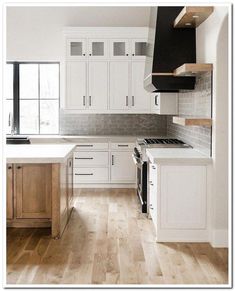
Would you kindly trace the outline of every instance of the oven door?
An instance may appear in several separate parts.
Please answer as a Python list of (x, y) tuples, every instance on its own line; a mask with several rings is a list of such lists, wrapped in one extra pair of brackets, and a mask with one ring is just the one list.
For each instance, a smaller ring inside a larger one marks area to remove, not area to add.
[(137, 172), (137, 194), (140, 200), (142, 209), (142, 212), (145, 213), (147, 212), (147, 162), (144, 162), (138, 157), (134, 154), (132, 154), (132, 157), (134, 162), (136, 166)]

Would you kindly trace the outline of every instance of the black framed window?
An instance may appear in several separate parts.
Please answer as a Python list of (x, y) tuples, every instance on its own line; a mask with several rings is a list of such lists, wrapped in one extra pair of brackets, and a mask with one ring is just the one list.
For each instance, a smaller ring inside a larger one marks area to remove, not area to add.
[(10, 133), (13, 126), (15, 134), (57, 134), (59, 129), (59, 63), (37, 62), (12, 62), (7, 64), (6, 75), (6, 100), (9, 120), (11, 124), (8, 129), (8, 133)]

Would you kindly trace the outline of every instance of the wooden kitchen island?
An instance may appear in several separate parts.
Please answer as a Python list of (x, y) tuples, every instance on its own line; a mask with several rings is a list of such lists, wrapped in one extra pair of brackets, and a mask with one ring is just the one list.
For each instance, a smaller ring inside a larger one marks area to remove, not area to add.
[(7, 145), (6, 155), (7, 169), (7, 197), (6, 201), (7, 207), (7, 227), (51, 227), (51, 233), (53, 238), (60, 238), (69, 220), (71, 212), (73, 208), (73, 151), (76, 145), (70, 144), (31, 145)]

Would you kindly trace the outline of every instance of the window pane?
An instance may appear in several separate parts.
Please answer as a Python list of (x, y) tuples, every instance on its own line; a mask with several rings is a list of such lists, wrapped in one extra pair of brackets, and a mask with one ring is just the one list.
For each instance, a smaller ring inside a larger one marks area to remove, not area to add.
[(38, 101), (36, 100), (21, 100), (20, 103), (20, 133), (23, 134), (38, 134), (39, 132), (39, 126), (38, 117), (39, 119), (38, 112)]
[(20, 67), (20, 73), (19, 71), (20, 77), (20, 99), (37, 99), (38, 97), (38, 64), (21, 64)]
[[(6, 103), (6, 109), (5, 107), (6, 112), (7, 124), (7, 129), (6, 127), (7, 134), (10, 134), (11, 132), (11, 125), (13, 121), (13, 100), (6, 100), (5, 105)], [(9, 126), (9, 119), (10, 121), (11, 124)]]
[(7, 64), (6, 66), (6, 70), (5, 87), (5, 91), (4, 89), (5, 94), (5, 98), (8, 99), (13, 99), (13, 64)]
[(40, 132), (41, 134), (58, 133), (58, 119), (59, 105), (57, 100), (41, 100), (40, 103)]
[(59, 97), (59, 65), (57, 64), (41, 64), (40, 67), (40, 98), (49, 99), (58, 99)]

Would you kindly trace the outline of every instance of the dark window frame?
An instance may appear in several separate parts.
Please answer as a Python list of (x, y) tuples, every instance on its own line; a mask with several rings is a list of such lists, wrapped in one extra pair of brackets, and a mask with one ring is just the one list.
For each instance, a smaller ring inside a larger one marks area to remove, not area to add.
[[(29, 133), (20, 133), (20, 75), (19, 68), (21, 64), (34, 64), (38, 65), (43, 64), (57, 64), (59, 67), (59, 74), (58, 79), (59, 77), (58, 104), (58, 112), (59, 114), (60, 104), (60, 62), (52, 61), (43, 61), (39, 62), (35, 61), (8, 61), (7, 64), (12, 64), (13, 66), (13, 127), (15, 131), (15, 134), (20, 135), (24, 135)], [(40, 135), (40, 105), (39, 108), (39, 114), (38, 118), (39, 124), (38, 133), (30, 133), (30, 135)], [(40, 97), (40, 80), (38, 80), (38, 98), (38, 102), (40, 103), (41, 98)], [(42, 134), (45, 135), (55, 135), (59, 134), (59, 128), (57, 133), (52, 133)], [(42, 97), (42, 100), (58, 100), (56, 99), (43, 99)], [(40, 66), (38, 66), (38, 70), (40, 71)], [(37, 77), (40, 78), (40, 72)], [(26, 100), (32, 100), (31, 98)], [(58, 119), (58, 123), (59, 125), (59, 121)], [(37, 99), (32, 99), (35, 100), (37, 100)]]

